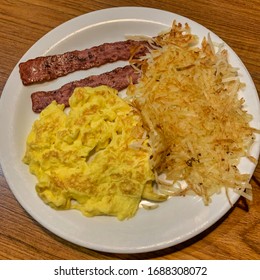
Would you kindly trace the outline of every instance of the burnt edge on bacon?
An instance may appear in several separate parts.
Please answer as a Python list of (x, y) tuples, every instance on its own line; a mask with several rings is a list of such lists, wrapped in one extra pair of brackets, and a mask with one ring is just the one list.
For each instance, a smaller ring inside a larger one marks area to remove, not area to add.
[(64, 85), (60, 88), (56, 90), (50, 91), (38, 91), (31, 94), (32, 105), (32, 109), (35, 113), (39, 113), (53, 101), (55, 101), (60, 104), (64, 104), (67, 108), (69, 105), (69, 99), (73, 92), (76, 87), (85, 87), (87, 86), (92, 87), (96, 87), (102, 85), (106, 85), (119, 91), (125, 89), (132, 82), (133, 84), (137, 83), (140, 73), (137, 73), (132, 66), (128, 65), (124, 67), (119, 67), (109, 72), (106, 72), (99, 75), (93, 75), (83, 79), (76, 81), (70, 82)]
[(120, 60), (125, 61), (129, 60), (132, 54), (135, 53), (133, 58), (138, 58), (144, 55), (148, 52), (148, 43), (144, 41), (125, 40), (127, 41), (121, 41), (110, 43), (105, 43), (101, 45), (93, 47), (89, 49), (72, 51), (56, 55), (38, 57), (19, 64), (19, 70), (21, 79), (24, 85), (42, 82), (49, 81), (76, 71), (79, 70), (86, 70), (94, 67), (98, 67), (107, 63), (115, 62)]

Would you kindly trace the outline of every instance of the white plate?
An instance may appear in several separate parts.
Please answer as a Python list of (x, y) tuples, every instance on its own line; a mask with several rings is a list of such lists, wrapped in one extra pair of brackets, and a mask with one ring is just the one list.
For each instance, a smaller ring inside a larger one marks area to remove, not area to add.
[[(87, 218), (76, 211), (56, 211), (47, 206), (38, 198), (34, 187), (37, 180), (28, 172), (28, 166), (23, 164), (21, 160), (25, 150), (25, 141), (33, 122), (38, 116), (31, 111), (30, 93), (36, 90), (55, 89), (69, 81), (82, 78), (87, 75), (95, 74), (112, 69), (123, 64), (119, 62), (112, 65), (107, 65), (100, 68), (86, 71), (76, 72), (52, 82), (26, 87), (22, 85), (19, 75), (17, 64), (9, 78), (2, 94), (0, 106), (0, 159), (4, 174), (12, 191), (20, 203), (31, 216), (46, 228), (57, 235), (76, 244), (89, 248), (106, 252), (131, 253), (146, 252), (165, 248), (182, 242), (200, 233), (216, 222), (231, 208), (224, 194), (214, 196), (210, 206), (205, 207), (199, 197), (179, 197), (173, 198), (162, 204), (157, 209), (150, 211), (140, 209), (135, 217), (127, 221), (121, 222), (112, 217), (101, 217)], [(186, 22), (192, 27), (192, 32), (201, 38), (210, 32), (212, 39), (217, 42), (222, 42), (221, 39), (204, 27), (186, 18), (169, 12), (146, 8), (123, 7), (97, 11), (80, 16), (65, 23), (50, 32), (33, 45), (20, 61), (25, 61), (36, 56), (59, 53), (71, 50), (87, 48), (105, 42), (111, 42), (125, 39), (125, 35), (141, 34), (153, 36), (164, 29), (169, 27), (174, 19), (182, 23)], [(229, 52), (232, 65), (239, 67), (241, 78), (247, 85), (246, 89), (242, 94), (246, 100), (247, 109), (255, 117), (251, 125), (260, 129), (260, 113), (258, 96), (250, 75), (241, 61), (233, 51), (226, 45)], [(246, 160), (241, 163), (241, 171), (253, 173), (255, 166)], [(259, 154), (259, 136), (251, 152), (257, 158)], [(238, 195), (231, 193), (232, 203), (238, 199)]]

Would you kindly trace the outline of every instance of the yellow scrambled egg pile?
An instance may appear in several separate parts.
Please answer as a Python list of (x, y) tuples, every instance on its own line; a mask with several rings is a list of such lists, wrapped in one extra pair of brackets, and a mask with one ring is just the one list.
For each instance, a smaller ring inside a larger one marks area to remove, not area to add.
[(37, 176), (38, 180), (36, 187), (37, 192), (44, 202), (56, 209), (79, 209), (85, 216), (106, 215), (116, 216), (120, 220), (132, 217), (136, 212), (143, 197), (161, 201), (161, 197), (152, 192), (152, 184), (154, 177), (149, 165), (150, 150), (141, 119), (134, 109), (119, 97), (116, 90), (103, 86), (95, 88), (76, 88), (70, 100), (70, 109), (67, 114), (64, 110), (64, 106), (54, 102), (41, 112), (39, 119), (35, 121), (26, 143), (26, 151), (23, 161), (29, 165), (31, 173)]

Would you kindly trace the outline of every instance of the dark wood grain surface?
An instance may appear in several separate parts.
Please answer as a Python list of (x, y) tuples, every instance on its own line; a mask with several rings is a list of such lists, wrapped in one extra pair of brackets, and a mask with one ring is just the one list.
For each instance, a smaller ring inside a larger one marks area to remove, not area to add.
[[(205, 26), (217, 34), (238, 54), (250, 73), (259, 93), (260, 91), (260, 0), (232, 0), (228, 1), (206, 0), (187, 1), (183, 0), (173, 1), (169, 0), (133, 1), (122, 1), (116, 0), (112, 1), (100, 0), (83, 1), (61, 0), (54, 1), (50, 0), (0, 0), (0, 94), (13, 68), (26, 51), (39, 39), (45, 34), (60, 24), (77, 16), (93, 11), (101, 9), (122, 6), (143, 6), (167, 10), (187, 17)], [(56, 236), (42, 227), (26, 213), (16, 200), (9, 188), (4, 176), (0, 173), (0, 259), (260, 259), (260, 253), (260, 165), (258, 164), (251, 180), (254, 198), (253, 202), (247, 202), (242, 199), (220, 220), (213, 226), (199, 235), (181, 244), (164, 250), (142, 254), (134, 254), (130, 255), (101, 253), (74, 245)]]

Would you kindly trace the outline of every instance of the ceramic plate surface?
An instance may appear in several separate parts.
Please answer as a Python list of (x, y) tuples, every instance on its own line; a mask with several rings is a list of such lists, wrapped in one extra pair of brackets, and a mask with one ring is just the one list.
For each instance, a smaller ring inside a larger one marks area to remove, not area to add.
[[(56, 211), (44, 204), (35, 191), (36, 178), (29, 173), (27, 165), (23, 164), (21, 160), (25, 151), (25, 142), (33, 122), (39, 115), (32, 113), (30, 95), (33, 91), (55, 89), (70, 81), (80, 79), (86, 76), (108, 71), (126, 63), (119, 62), (86, 71), (79, 71), (53, 81), (38, 85), (23, 86), (20, 78), (17, 64), (10, 76), (3, 91), (0, 101), (0, 159), (3, 172), (12, 191), (19, 202), (31, 216), (47, 229), (59, 236), (71, 242), (88, 248), (106, 252), (129, 253), (147, 252), (165, 248), (177, 244), (193, 237), (208, 228), (218, 220), (231, 208), (225, 194), (215, 195), (211, 204), (207, 208), (199, 197), (175, 197), (160, 205), (157, 209), (150, 211), (140, 209), (135, 217), (129, 220), (121, 222), (112, 217), (102, 217), (87, 218), (77, 211)], [(145, 35), (154, 36), (161, 31), (170, 27), (174, 19), (183, 24), (187, 22), (191, 27), (192, 33), (198, 35), (200, 39), (210, 33), (212, 40), (219, 43), (223, 42), (219, 37), (204, 27), (195, 22), (181, 16), (169, 12), (147, 8), (127, 7), (123, 7), (97, 11), (80, 16), (59, 26), (47, 34), (32, 46), (19, 62), (34, 58), (38, 56), (61, 53), (72, 50), (88, 48), (106, 42), (124, 40), (126, 35)], [(252, 126), (260, 128), (260, 113), (258, 96), (250, 75), (241, 61), (231, 48), (225, 44), (232, 65), (238, 67), (241, 80), (247, 84), (246, 89), (240, 94), (245, 98), (247, 110), (254, 116)], [(240, 171), (253, 174), (255, 166), (247, 160), (241, 160)], [(257, 159), (259, 154), (259, 136), (252, 148), (252, 153)], [(237, 194), (231, 192), (230, 196), (233, 203), (239, 198)]]

